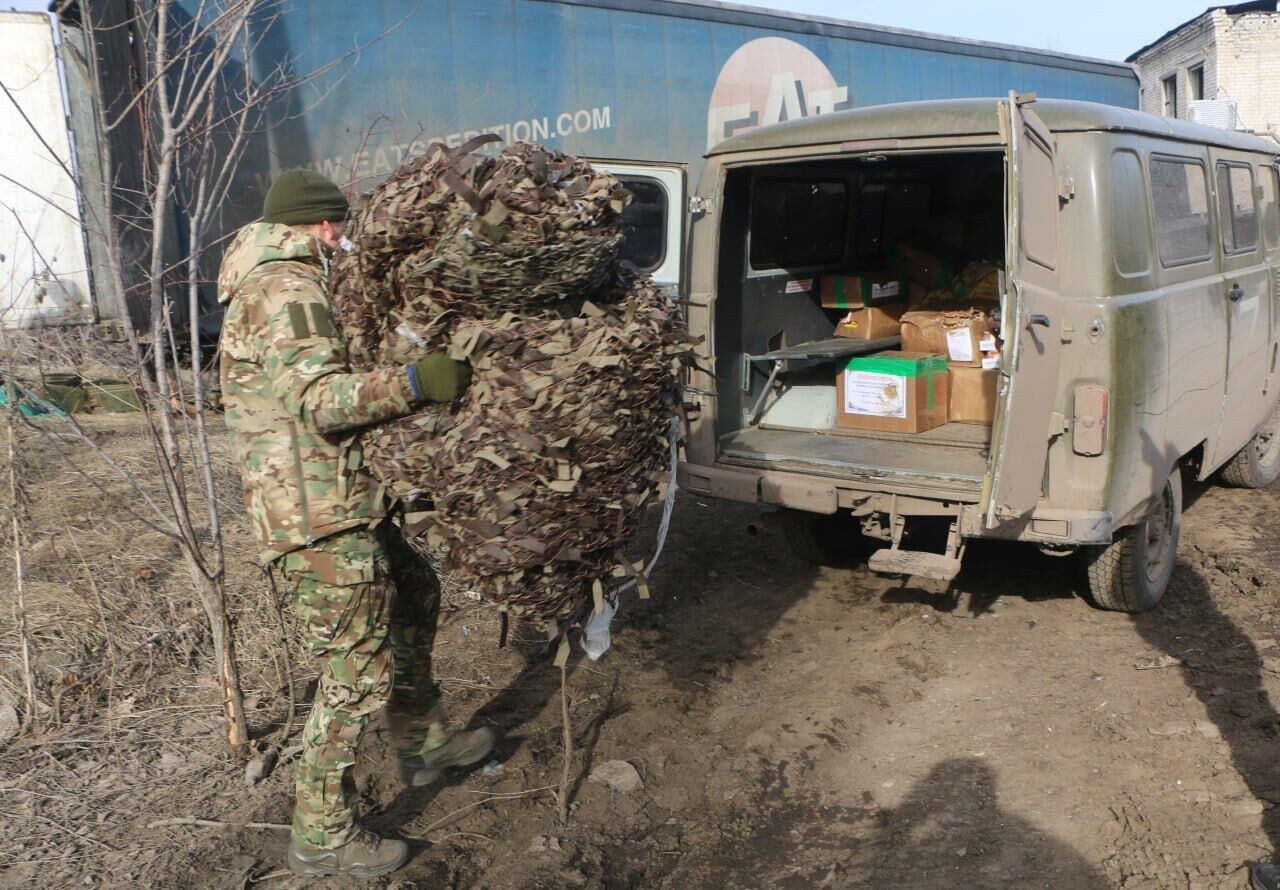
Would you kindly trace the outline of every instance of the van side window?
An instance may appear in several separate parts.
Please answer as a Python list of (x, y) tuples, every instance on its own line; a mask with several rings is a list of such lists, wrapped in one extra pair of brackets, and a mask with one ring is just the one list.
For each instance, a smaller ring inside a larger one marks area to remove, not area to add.
[(1260, 165), (1262, 196), (1261, 219), (1267, 247), (1274, 248), (1280, 245), (1280, 208), (1277, 204), (1277, 196), (1280, 192), (1280, 177), (1275, 166), (1269, 165)]
[(633, 194), (633, 199), (622, 212), (623, 240), (620, 252), (620, 258), (631, 262), (644, 272), (650, 272), (661, 266), (666, 254), (666, 244), (668, 200), (666, 190), (658, 181), (648, 177), (620, 176), (619, 181)]
[(1170, 266), (1208, 259), (1211, 254), (1208, 194), (1204, 166), (1195, 159), (1153, 156), (1150, 165), (1150, 179), (1161, 265)]
[(837, 263), (845, 257), (848, 215), (848, 191), (845, 182), (808, 179), (771, 179), (756, 180), (752, 191), (750, 215), (750, 264), (753, 269), (803, 268)]
[(1149, 226), (1145, 184), (1138, 155), (1130, 150), (1117, 150), (1111, 155), (1110, 172), (1110, 208), (1112, 253), (1117, 272), (1125, 277), (1144, 275), (1150, 271)]
[(909, 181), (883, 182), (865, 182), (860, 191), (855, 224), (855, 244), (858, 258), (882, 257), (887, 251), (887, 246), (896, 244), (900, 237), (918, 225), (929, 216), (931, 190), (928, 183)]
[(1253, 192), (1253, 177), (1252, 168), (1245, 164), (1220, 162), (1217, 166), (1217, 181), (1219, 216), (1222, 232), (1223, 250), (1230, 255), (1255, 250), (1257, 246), (1257, 218)]

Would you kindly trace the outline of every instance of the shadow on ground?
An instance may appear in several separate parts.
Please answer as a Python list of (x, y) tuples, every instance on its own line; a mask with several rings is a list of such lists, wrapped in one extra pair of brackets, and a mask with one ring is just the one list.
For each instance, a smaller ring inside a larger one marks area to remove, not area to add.
[(940, 762), (906, 794), (899, 806), (878, 813), (879, 826), (871, 842), (874, 862), (865, 878), (861, 875), (854, 886), (908, 888), (1045, 886), (1063, 890), (1101, 890), (1110, 886), (1103, 875), (1067, 845), (1049, 836), (1028, 821), (1001, 808), (996, 774), (987, 762), (965, 756)]
[(1255, 593), (1252, 576), (1241, 577), (1229, 571), (1211, 585), (1203, 572), (1219, 573), (1212, 557), (1203, 553), (1180, 560), (1163, 603), (1154, 611), (1133, 617), (1134, 626), (1145, 641), (1181, 662), (1179, 668), (1186, 685), (1193, 691), (1230, 751), (1231, 762), (1252, 795), (1266, 807), (1261, 814), (1262, 827), (1273, 847), (1280, 846), (1280, 774), (1280, 718), (1263, 684), (1264, 663), (1252, 636), (1224, 612), (1219, 597)]

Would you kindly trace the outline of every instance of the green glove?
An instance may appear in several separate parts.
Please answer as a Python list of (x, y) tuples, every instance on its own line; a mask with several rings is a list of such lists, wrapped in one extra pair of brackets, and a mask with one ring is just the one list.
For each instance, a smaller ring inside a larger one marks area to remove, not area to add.
[(449, 402), (465, 391), (471, 381), (472, 372), (469, 363), (456, 361), (443, 352), (432, 352), (405, 367), (411, 391), (417, 401)]

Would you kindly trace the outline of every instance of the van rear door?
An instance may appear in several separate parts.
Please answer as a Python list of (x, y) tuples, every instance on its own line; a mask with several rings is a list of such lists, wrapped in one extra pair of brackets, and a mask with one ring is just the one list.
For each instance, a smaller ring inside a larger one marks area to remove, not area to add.
[(1006, 142), (1006, 249), (1008, 285), (1004, 297), (1003, 335), (1004, 340), (998, 404), (994, 423), (992, 470), (985, 508), (988, 529), (1026, 518), (1041, 497), (1050, 435), (1050, 420), (1056, 404), (1063, 315), (1059, 284), (1059, 185), (1053, 136), (1040, 118), (1028, 107), (1035, 97), (1023, 98), (1012, 92), (1008, 100), (999, 104), (1002, 132)]
[(633, 200), (623, 212), (624, 237), (621, 256), (652, 276), (654, 281), (683, 295), (684, 248), (687, 201), (687, 168), (685, 164), (611, 159), (589, 159), (592, 166), (616, 176), (633, 194)]

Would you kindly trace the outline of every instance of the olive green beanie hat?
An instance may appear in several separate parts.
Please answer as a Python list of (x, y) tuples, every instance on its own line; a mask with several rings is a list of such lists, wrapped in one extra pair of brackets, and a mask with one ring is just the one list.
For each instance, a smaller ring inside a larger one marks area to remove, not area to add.
[(293, 169), (280, 174), (273, 182), (264, 201), (263, 218), (264, 222), (291, 225), (305, 225), (328, 221), (338, 222), (345, 219), (349, 211), (349, 203), (337, 186), (318, 173), (304, 169)]

